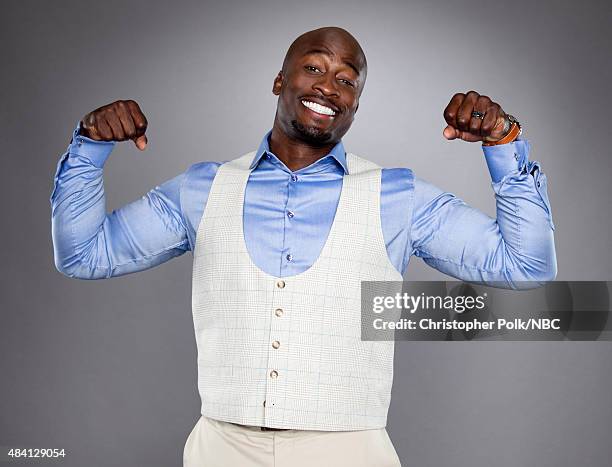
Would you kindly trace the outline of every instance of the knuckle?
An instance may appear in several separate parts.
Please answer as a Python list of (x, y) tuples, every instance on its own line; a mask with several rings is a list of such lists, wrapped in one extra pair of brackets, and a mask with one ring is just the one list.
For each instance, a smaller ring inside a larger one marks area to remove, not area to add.
[(87, 128), (88, 127), (93, 125), (94, 121), (94, 112), (90, 112), (83, 117), (82, 121), (83, 127)]
[(103, 126), (101, 122), (101, 118), (100, 114), (95, 115), (95, 119), (92, 119), (91, 122), (92, 126), (94, 126), (99, 129), (102, 129)]

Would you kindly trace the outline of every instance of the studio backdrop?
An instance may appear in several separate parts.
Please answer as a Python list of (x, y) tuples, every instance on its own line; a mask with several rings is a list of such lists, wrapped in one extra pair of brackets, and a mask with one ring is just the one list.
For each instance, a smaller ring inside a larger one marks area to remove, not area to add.
[[(558, 260), (558, 281), (612, 280), (610, 117), (612, 82), (610, 8), (605, 1), (486, 2), (477, 0), (368, 2), (362, 1), (163, 2), (139, 1), (3, 1), (0, 16), (0, 48), (2, 57), (0, 122), (3, 253), (0, 302), (0, 447), (65, 448), (67, 455), (57, 463), (66, 466), (178, 466), (188, 433), (199, 416), (195, 343), (191, 310), (191, 251), (150, 270), (106, 280), (89, 281), (67, 278), (55, 269), (51, 233), (50, 198), (57, 161), (66, 149), (77, 122), (90, 110), (119, 99), (136, 99), (149, 119), (147, 151), (138, 151), (132, 143), (118, 143), (104, 168), (107, 211), (119, 208), (200, 161), (226, 161), (256, 149), (264, 133), (272, 127), (277, 98), (270, 92), (288, 46), (302, 32), (330, 24), (348, 29), (362, 45), (368, 60), (368, 78), (354, 123), (343, 141), (347, 150), (387, 167), (409, 167), (419, 176), (494, 217), (494, 197), (480, 144), (445, 140), (443, 110), (454, 93), (475, 90), (492, 98), (520, 120), (531, 146), (530, 159), (539, 161), (548, 181)], [(612, 371), (610, 342), (397, 342), (393, 393), (387, 428), (404, 466), (608, 466), (612, 455)], [(405, 280), (448, 280), (413, 256)]]

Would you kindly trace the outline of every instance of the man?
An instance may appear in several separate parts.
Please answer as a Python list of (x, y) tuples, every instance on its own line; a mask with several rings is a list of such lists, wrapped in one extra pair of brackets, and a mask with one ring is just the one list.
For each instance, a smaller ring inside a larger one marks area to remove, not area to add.
[(51, 200), (56, 268), (71, 278), (99, 279), (147, 269), (190, 250), (194, 252), (193, 281), (193, 314), (198, 353), (198, 386), (202, 401), (201, 416), (185, 444), (184, 466), (400, 466), (385, 428), (392, 384), (393, 342), (369, 342), (360, 340), (360, 282), (366, 280), (401, 281), (412, 253), (440, 271), (468, 281), (503, 282), (508, 288), (523, 280), (544, 281), (555, 278), (556, 268), (552, 221), (544, 176), (538, 163), (528, 161), (529, 144), (520, 138), (520, 125), (489, 98), (474, 92), (454, 94), (444, 112), (444, 138), (482, 143), (497, 200), (497, 219), (493, 219), (413, 175), (409, 169), (383, 169), (366, 159), (345, 152), (341, 139), (351, 126), (367, 76), (367, 59), (356, 39), (342, 28), (328, 27), (303, 33), (291, 45), (271, 90), (279, 97), (273, 127), (263, 138), (258, 150), (225, 163), (203, 162), (150, 191), (145, 197), (106, 215), (101, 170), (116, 141), (133, 140), (139, 149), (145, 150), (147, 120), (135, 101), (118, 101), (88, 113), (79, 124), (67, 153), (59, 161)]

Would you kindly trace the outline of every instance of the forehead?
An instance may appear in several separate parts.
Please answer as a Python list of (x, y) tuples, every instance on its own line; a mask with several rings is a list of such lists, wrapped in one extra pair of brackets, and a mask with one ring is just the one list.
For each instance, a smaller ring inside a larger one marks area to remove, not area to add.
[(359, 70), (363, 69), (365, 65), (365, 58), (358, 44), (352, 39), (341, 34), (337, 34), (332, 32), (327, 32), (303, 37), (296, 46), (292, 54), (292, 58), (300, 58), (312, 53), (320, 53), (335, 56), (345, 61), (352, 63)]

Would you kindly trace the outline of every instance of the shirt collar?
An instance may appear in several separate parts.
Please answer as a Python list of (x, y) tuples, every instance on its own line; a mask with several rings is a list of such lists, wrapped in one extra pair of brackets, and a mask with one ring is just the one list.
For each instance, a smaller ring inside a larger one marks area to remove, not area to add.
[[(271, 153), (269, 147), (269, 137), (272, 131), (271, 129), (264, 136), (249, 167), (250, 171), (258, 165), (261, 158), (265, 156), (266, 153)], [(343, 169), (345, 174), (349, 174), (346, 158), (346, 153), (342, 141), (339, 141), (331, 150), (326, 157), (330, 155), (340, 164)]]

